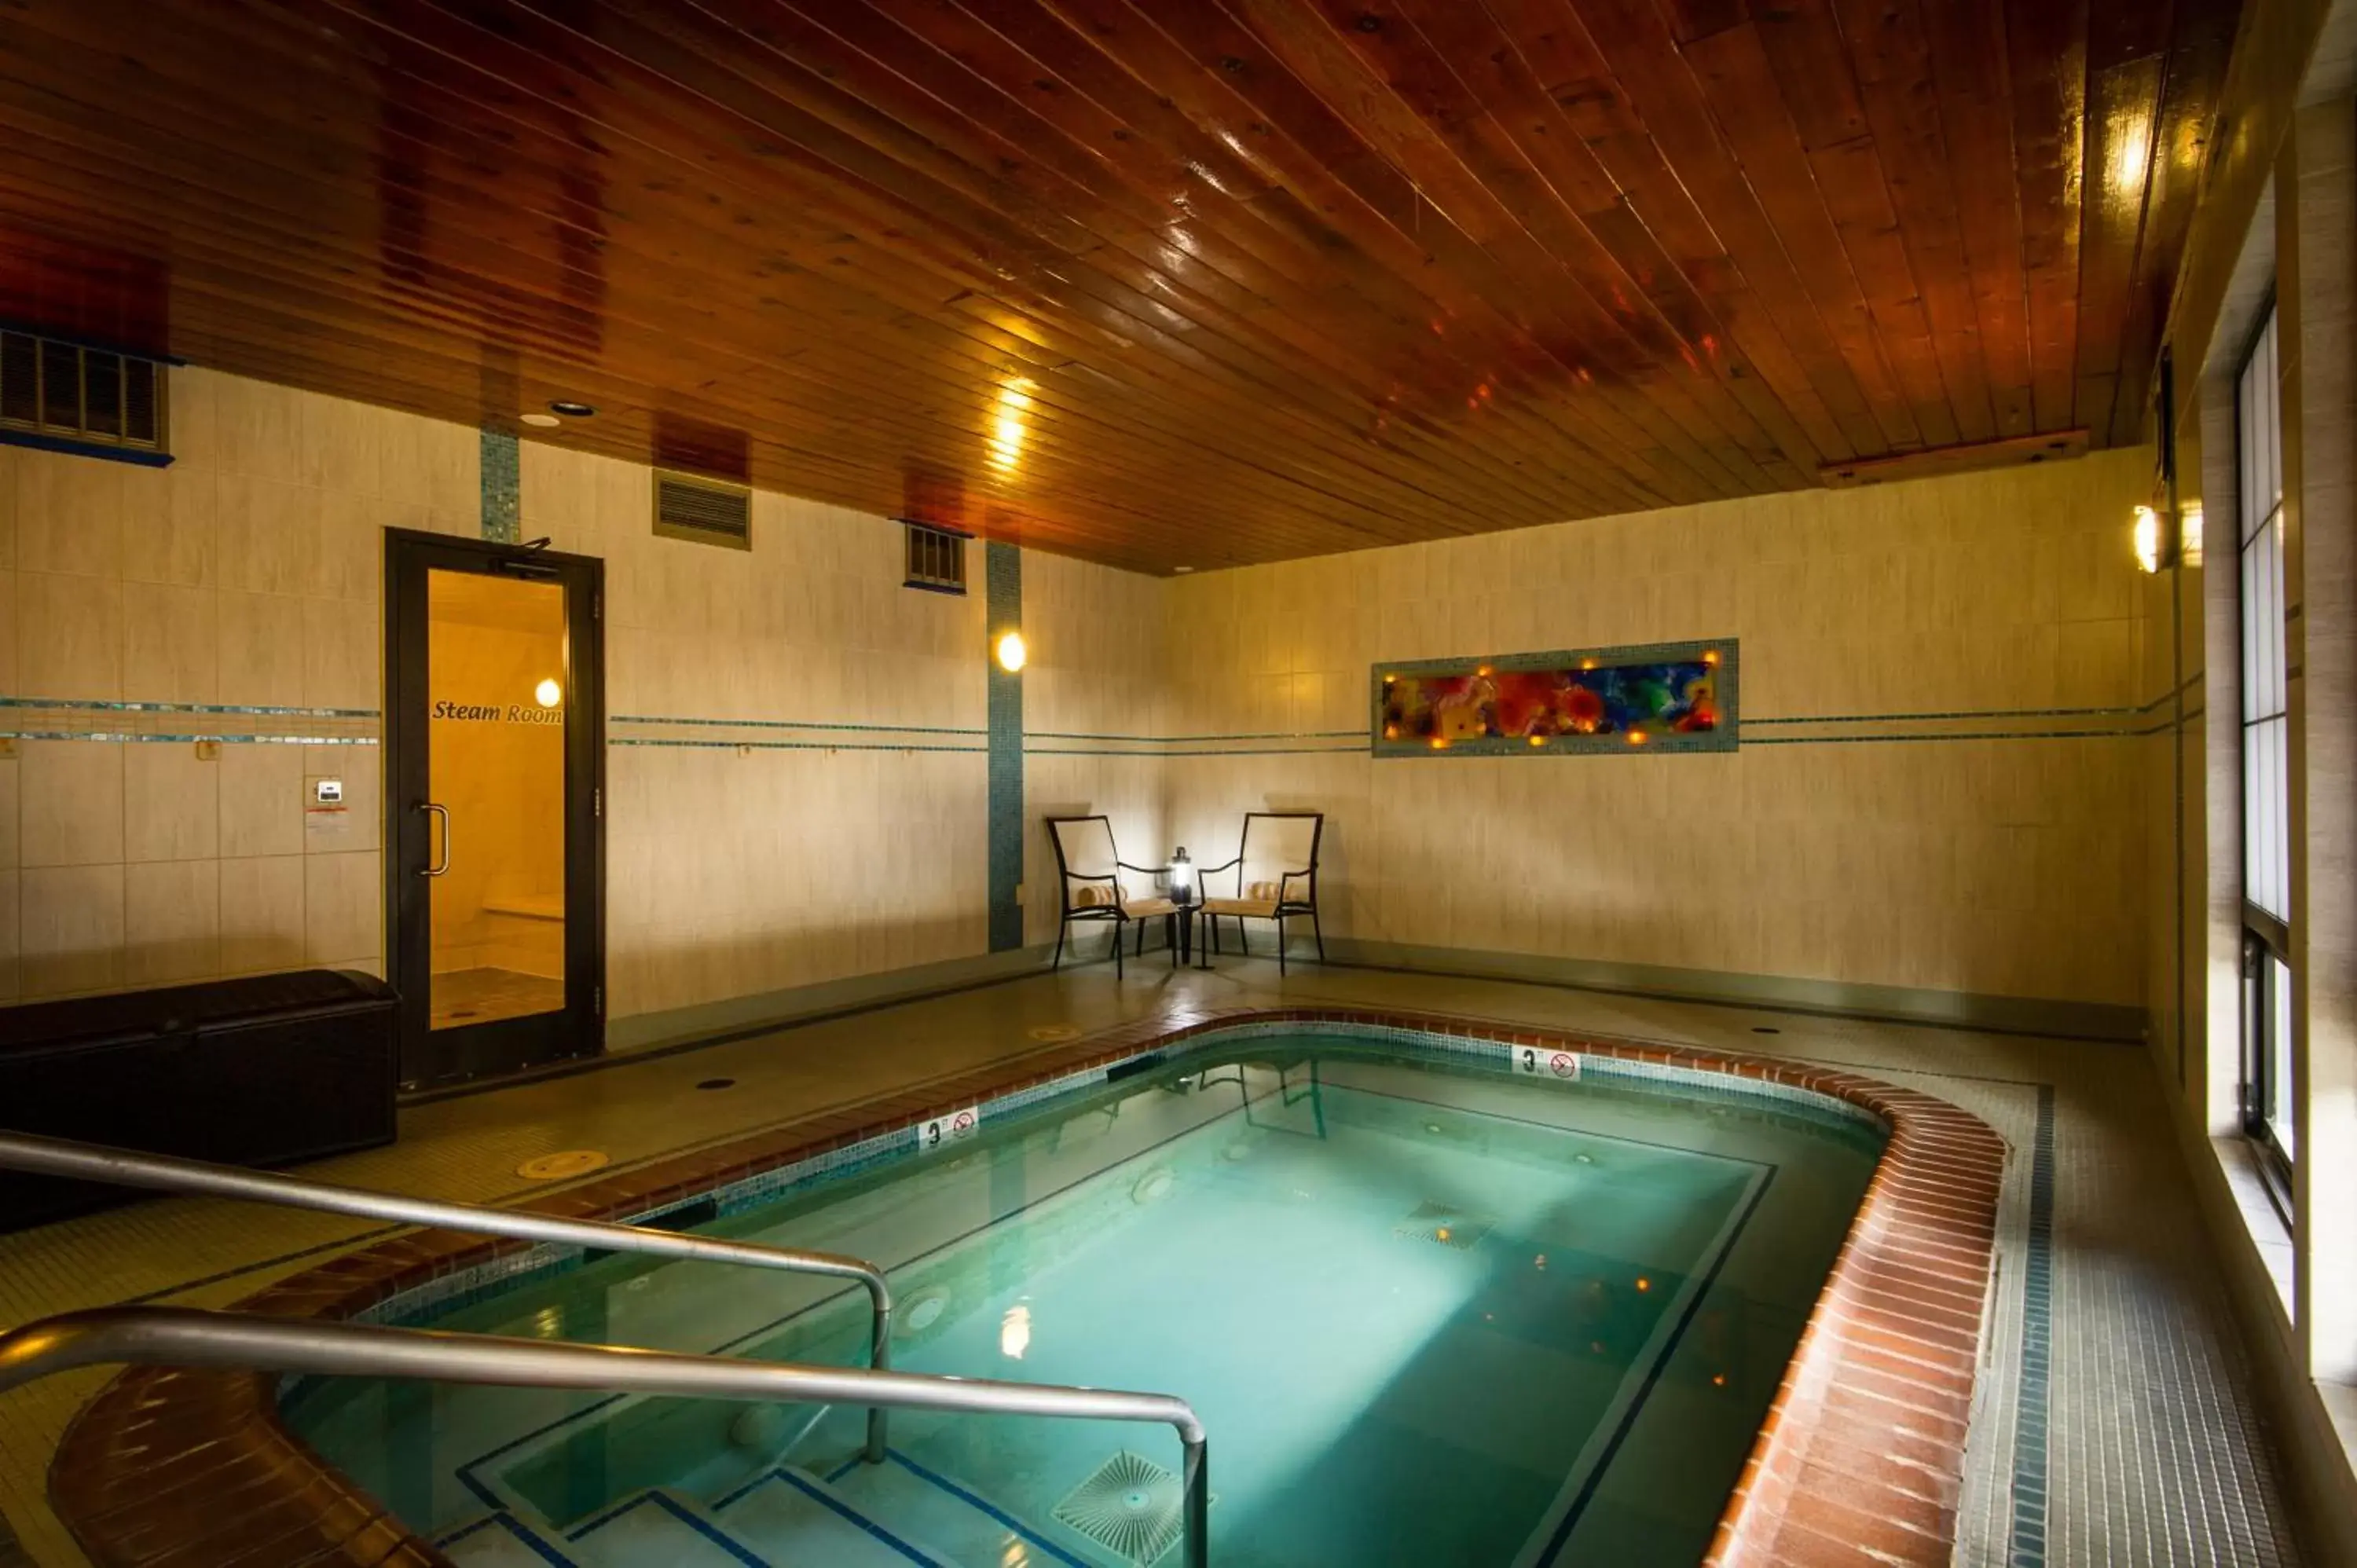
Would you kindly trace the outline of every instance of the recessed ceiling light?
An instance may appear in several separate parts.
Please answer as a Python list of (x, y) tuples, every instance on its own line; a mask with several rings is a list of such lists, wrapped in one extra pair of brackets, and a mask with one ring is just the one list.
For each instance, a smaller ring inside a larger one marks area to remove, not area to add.
[(520, 415), (522, 424), (537, 428), (550, 428), (559, 426), (563, 421), (554, 413), (535, 412)]
[(1179, 565), (1172, 567), (1174, 574), (1184, 575), (1192, 573), (1195, 569), (1190, 565)]
[(571, 418), (585, 418), (594, 416), (597, 412), (595, 406), (581, 402), (566, 400), (556, 400), (550, 403), (548, 407), (553, 413)]

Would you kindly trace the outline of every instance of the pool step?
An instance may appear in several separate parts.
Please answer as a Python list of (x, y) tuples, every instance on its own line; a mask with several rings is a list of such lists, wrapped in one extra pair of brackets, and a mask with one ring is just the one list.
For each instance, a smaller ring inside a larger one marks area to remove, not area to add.
[(771, 1561), (736, 1539), (694, 1501), (662, 1490), (646, 1490), (611, 1507), (568, 1531), (562, 1551), (582, 1568), (770, 1568)]
[(574, 1558), (542, 1531), (501, 1509), (435, 1541), (435, 1546), (460, 1568), (579, 1568)]
[(853, 1461), (828, 1480), (792, 1466), (780, 1466), (740, 1485), (710, 1506), (673, 1490), (650, 1489), (624, 1498), (561, 1532), (530, 1515), (501, 1509), (443, 1537), (435, 1543), (459, 1568), (1109, 1568), (1116, 1563), (1059, 1525), (1031, 1523), (960, 1482), (895, 1451), (881, 1466)]
[(880, 1466), (858, 1462), (834, 1472), (829, 1478), (841, 1494), (866, 1513), (931, 1545), (960, 1568), (1099, 1568), (1107, 1561), (1061, 1526), (1029, 1520), (978, 1492), (965, 1482), (938, 1472), (896, 1449)]
[(766, 1563), (780, 1568), (803, 1564), (826, 1568), (958, 1568), (959, 1559), (942, 1555), (915, 1537), (913, 1523), (892, 1514), (879, 1514), (824, 1480), (791, 1466), (780, 1466), (720, 1498), (713, 1512), (724, 1528)]

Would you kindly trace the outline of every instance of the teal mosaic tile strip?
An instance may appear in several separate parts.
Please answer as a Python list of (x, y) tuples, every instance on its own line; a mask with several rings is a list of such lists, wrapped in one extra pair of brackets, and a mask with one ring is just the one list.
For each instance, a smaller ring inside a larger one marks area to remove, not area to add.
[(1124, 742), (1145, 745), (1167, 745), (1265, 740), (1360, 739), (1363, 733), (1358, 730), (1320, 732), (1272, 732), (1243, 734), (1155, 736), (1082, 732), (1028, 732), (1027, 739), (1085, 740)]
[(608, 737), (608, 746), (701, 749), (736, 751), (777, 750), (808, 751), (944, 752), (986, 756), (989, 748), (985, 746), (936, 744), (918, 742), (880, 742), (834, 740), (794, 741), (759, 739), (718, 740), (651, 737)]
[(1287, 755), (1368, 755), (1370, 747), (1363, 744), (1351, 746), (1265, 747), (1180, 751), (1175, 752), (1089, 748), (1027, 747), (1029, 755), (1082, 757), (1137, 757), (1150, 759)]
[(100, 731), (48, 731), (0, 728), (0, 738), (14, 740), (98, 742), (122, 744), (159, 743), (283, 744), (310, 746), (375, 746), (382, 743), (374, 736), (329, 736), (298, 734), (264, 734), (244, 735), (182, 733), (124, 733)]
[(487, 541), (511, 543), (521, 542), (520, 510), (520, 442), (515, 434), (487, 429), (480, 432), (480, 536)]
[(2169, 699), (2165, 697), (2137, 707), (2069, 707), (1940, 711), (1858, 714), (1801, 715), (1778, 717), (1752, 717), (1746, 721), (1754, 725), (1803, 725), (1871, 723), (1904, 723), (1998, 719), (2021, 719), (2062, 717), (2138, 716)]
[(839, 732), (948, 735), (986, 736), (987, 728), (812, 721), (715, 718), (650, 715), (611, 715), (608, 723), (633, 725), (800, 730)]
[(1752, 736), (1744, 741), (1746, 746), (1782, 745), (1787, 746), (1949, 742), (1953, 741), (2058, 739), (2106, 739), (2135, 738), (2140, 732), (2120, 729), (2085, 729), (2074, 730), (2010, 731), (1969, 731), (1876, 735), (1839, 735), (1800, 736)]
[(990, 950), (996, 952), (1018, 949), (1023, 943), (1024, 919), (1020, 894), (1023, 874), (1024, 736), (1021, 673), (1002, 670), (990, 649), (1001, 634), (1022, 627), (1021, 553), (1016, 546), (994, 541), (985, 542), (987, 636), (984, 651), (988, 679), (988, 793), (987, 818)]
[(2012, 1515), (2007, 1568), (2044, 1568), (2047, 1558), (2050, 1469), (2049, 1447), (2052, 1349), (2055, 1090), (2050, 1083), (2040, 1087), (2030, 1180), (2028, 1253), (2024, 1282), (2024, 1316), (2012, 1461)]
[(379, 744), (380, 718), (373, 710), (0, 697), (0, 738), (28, 741), (76, 741), (107, 743), (202, 743), (353, 746)]
[(277, 715), (284, 716), (377, 718), (380, 710), (315, 707), (81, 700), (0, 696), (0, 708), (53, 708), (72, 711)]

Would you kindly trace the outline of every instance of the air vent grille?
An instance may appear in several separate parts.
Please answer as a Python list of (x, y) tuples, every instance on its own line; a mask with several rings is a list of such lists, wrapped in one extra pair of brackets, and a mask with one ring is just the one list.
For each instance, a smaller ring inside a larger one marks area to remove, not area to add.
[(0, 332), (0, 429), (64, 440), (159, 454), (167, 450), (165, 368), (153, 360), (11, 331)]
[(906, 540), (906, 586), (960, 596), (966, 594), (964, 536), (959, 532), (904, 519)]
[(746, 550), (750, 550), (750, 489), (746, 486), (659, 468), (654, 472), (653, 530), (658, 536)]

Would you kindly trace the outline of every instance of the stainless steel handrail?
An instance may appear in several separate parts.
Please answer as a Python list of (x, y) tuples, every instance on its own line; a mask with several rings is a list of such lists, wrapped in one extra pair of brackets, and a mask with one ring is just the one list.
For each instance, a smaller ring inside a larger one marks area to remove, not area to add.
[(1184, 1568), (1208, 1568), (1207, 1438), (1200, 1422), (1187, 1402), (1171, 1395), (750, 1361), (707, 1356), (177, 1308), (115, 1307), (65, 1314), (0, 1334), (0, 1394), (44, 1376), (92, 1365), (131, 1363), (421, 1379), (510, 1386), (567, 1388), (739, 1400), (865, 1404), (869, 1406), (1170, 1424), (1183, 1444)]
[[(623, 1224), (568, 1219), (349, 1187), (234, 1167), (18, 1133), (0, 1133), (0, 1166), (61, 1177), (279, 1205), (490, 1236), (678, 1259), (727, 1263), (857, 1281), (868, 1290), (872, 1303), (871, 1366), (880, 1370), (889, 1366), (891, 1302), (888, 1283), (878, 1265), (853, 1256), (700, 1237)], [(881, 1407), (871, 1409), (866, 1455), (870, 1463), (882, 1463), (886, 1449), (886, 1417)]]

